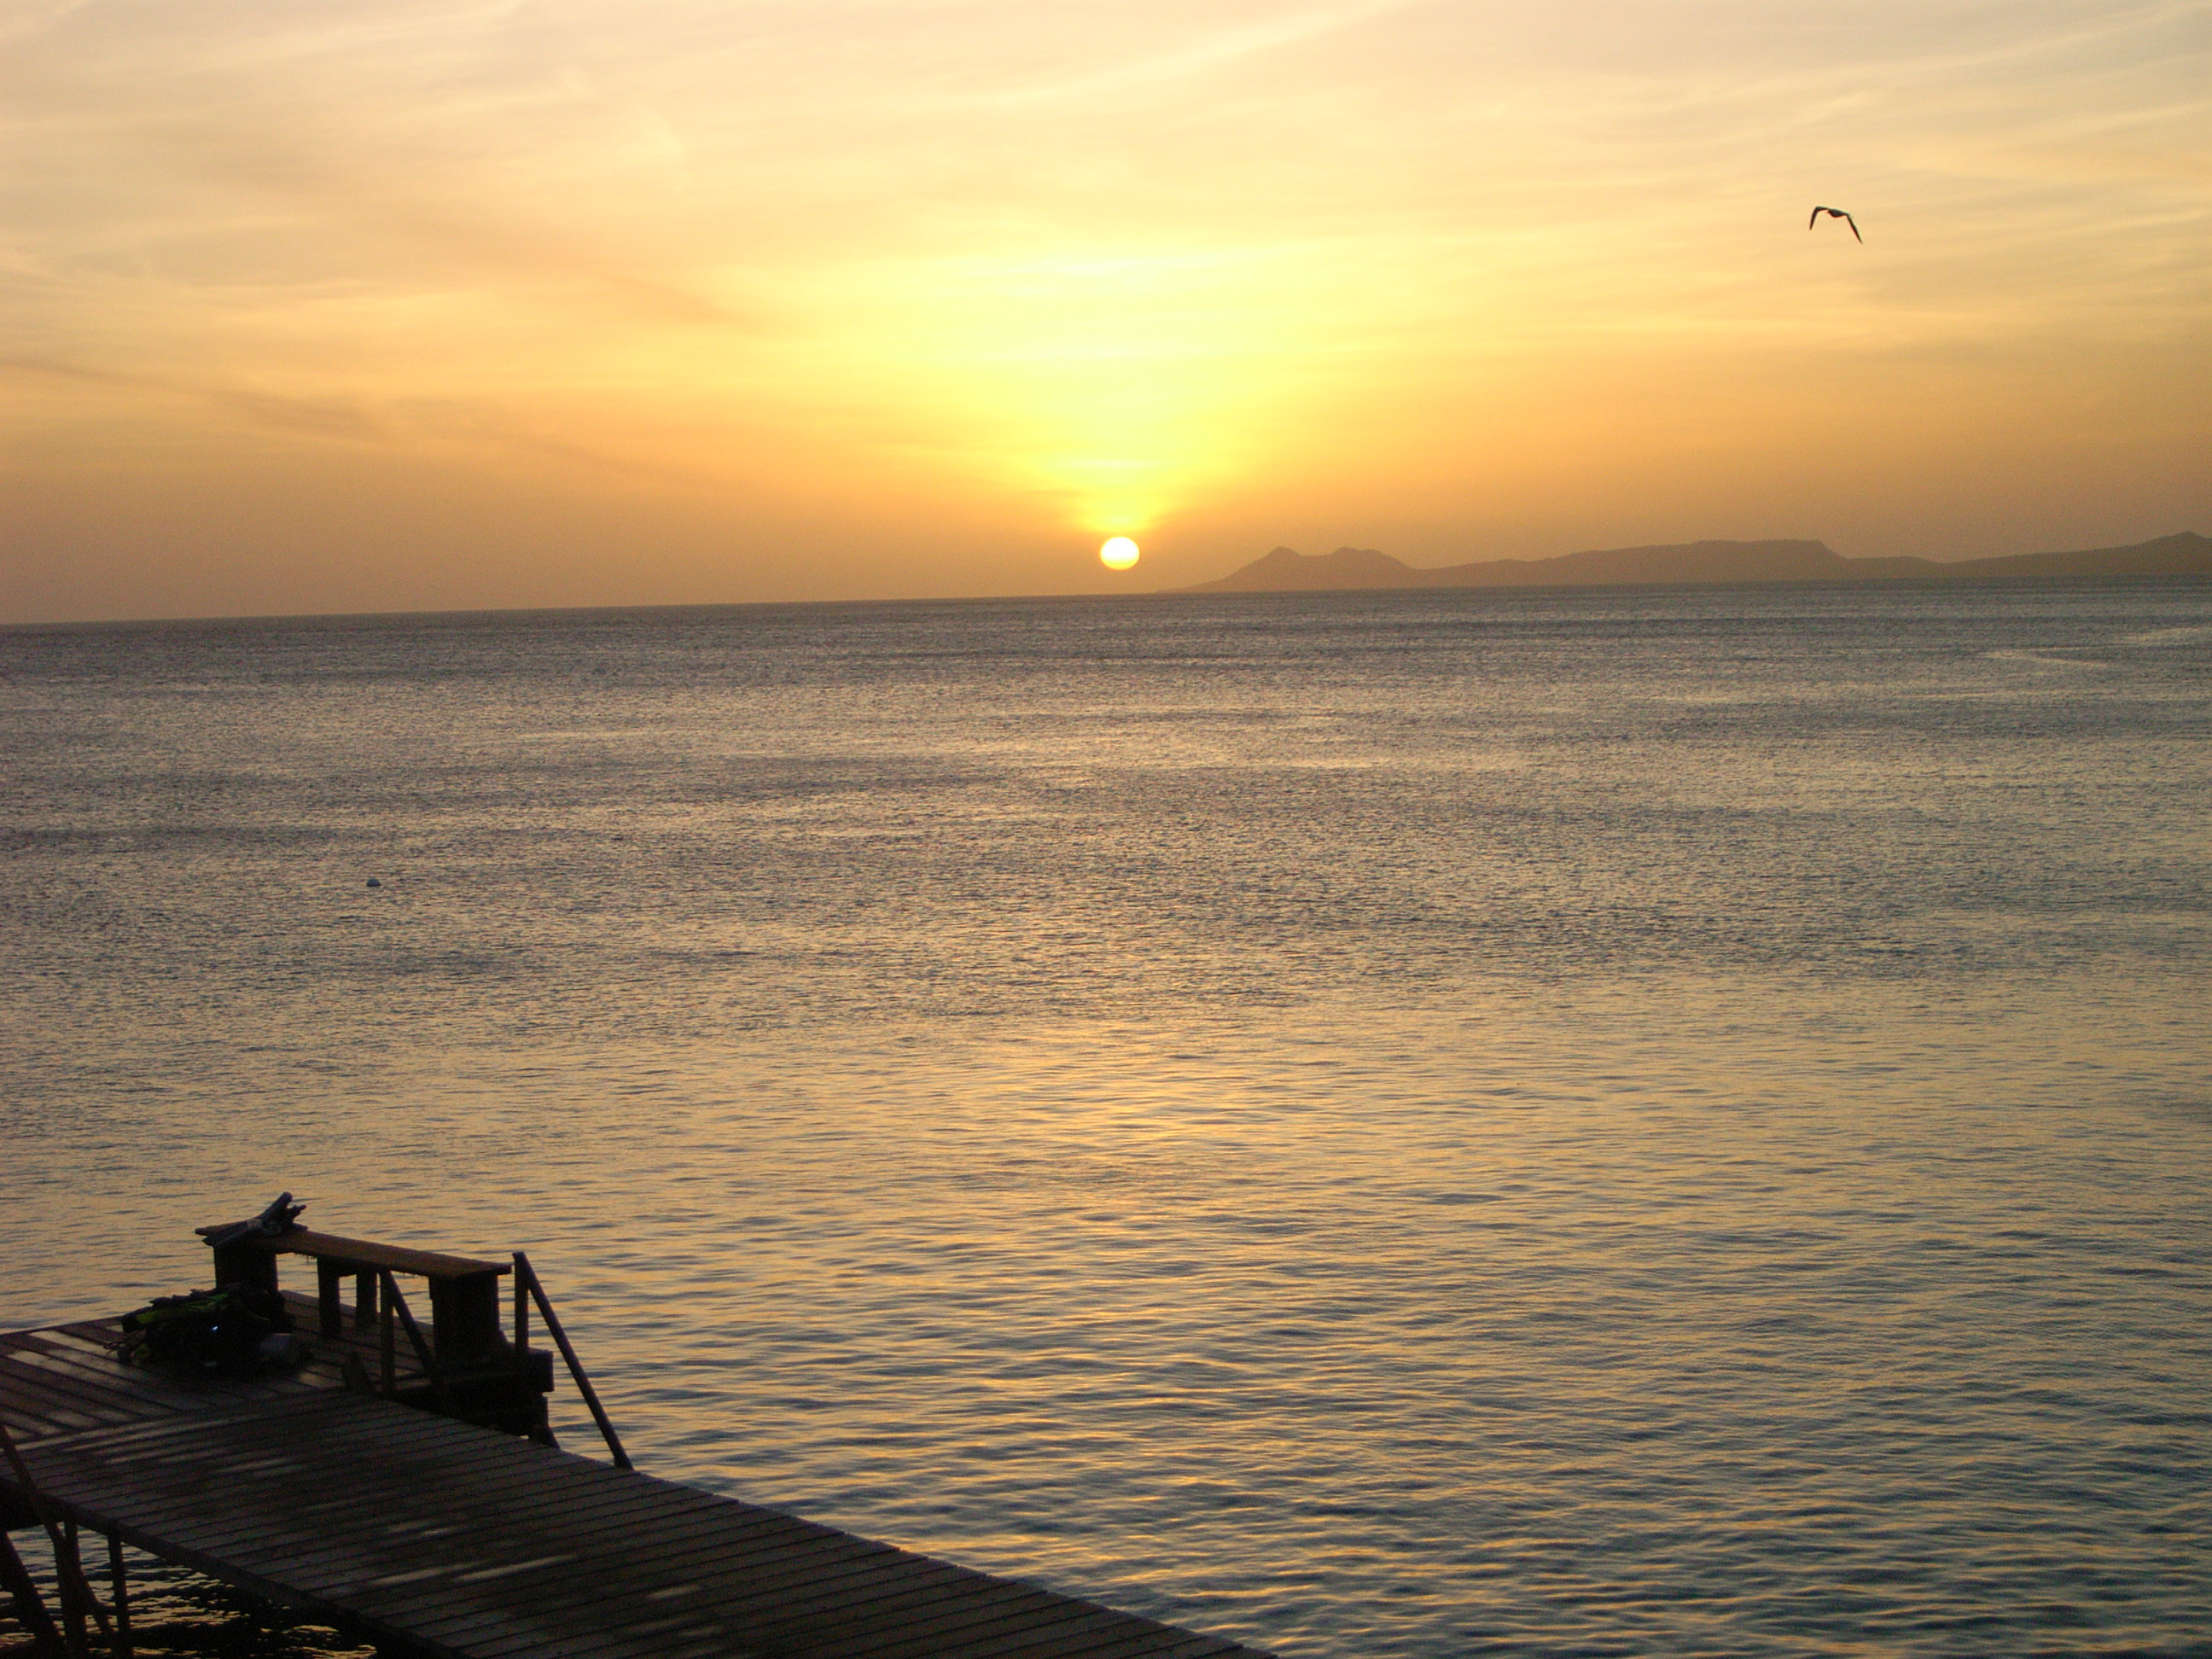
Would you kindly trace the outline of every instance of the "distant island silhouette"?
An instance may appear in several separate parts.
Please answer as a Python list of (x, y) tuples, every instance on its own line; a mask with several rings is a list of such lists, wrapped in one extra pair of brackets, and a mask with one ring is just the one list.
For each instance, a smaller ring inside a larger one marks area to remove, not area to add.
[(2192, 532), (2127, 546), (1943, 562), (1915, 557), (1853, 558), (1839, 556), (1819, 540), (1709, 541), (1574, 552), (1540, 560), (1504, 559), (1428, 568), (1414, 568), (1376, 550), (1341, 547), (1331, 554), (1307, 556), (1281, 545), (1221, 580), (1165, 591), (1182, 593), (1279, 592), (1428, 587), (1511, 587), (1779, 582), (1899, 581), (1964, 583), (2067, 577), (2212, 576), (2212, 541)]

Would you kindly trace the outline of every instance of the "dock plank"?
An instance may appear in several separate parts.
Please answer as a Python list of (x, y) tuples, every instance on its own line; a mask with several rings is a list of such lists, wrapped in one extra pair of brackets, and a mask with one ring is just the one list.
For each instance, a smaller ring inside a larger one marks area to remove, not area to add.
[(0, 1359), (0, 1389), (24, 1402), (26, 1409), (70, 1409), (111, 1424), (176, 1416), (191, 1411), (190, 1405), (130, 1387), (127, 1382), (72, 1376), (66, 1368), (42, 1365), (18, 1353)]

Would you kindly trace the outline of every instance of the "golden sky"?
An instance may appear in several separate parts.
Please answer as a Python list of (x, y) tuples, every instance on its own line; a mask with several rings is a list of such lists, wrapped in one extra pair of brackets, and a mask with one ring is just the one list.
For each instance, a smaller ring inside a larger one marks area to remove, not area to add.
[[(1972, 556), (2127, 542), (2212, 525), (2212, 25), (2203, 5), (2107, 0), (0, 0), (0, 620), (1140, 590), (1216, 577), (1273, 546), (1375, 545), (1418, 565), (1703, 537), (1820, 537), (1845, 555)], [(1142, 563), (1116, 576), (1095, 555), (1115, 532), (1144, 544)], [(1867, 240), (1804, 222), (1816, 202), (1852, 210)]]

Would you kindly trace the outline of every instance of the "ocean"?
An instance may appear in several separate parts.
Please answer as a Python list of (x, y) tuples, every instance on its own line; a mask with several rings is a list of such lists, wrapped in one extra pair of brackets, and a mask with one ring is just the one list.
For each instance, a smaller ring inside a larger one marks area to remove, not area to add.
[[(642, 1468), (1302, 1659), (1548, 1656), (2212, 1655), (2212, 586), (2155, 582), (1949, 589), (1801, 587), (1196, 596), (175, 623), (1, 630), (0, 1327), (111, 1314), (207, 1279), (193, 1226), (245, 1215), (289, 1188), (326, 1230), (475, 1253), (531, 1252)], [(580, 1450), (594, 1443), (565, 1388), (556, 1422)]]

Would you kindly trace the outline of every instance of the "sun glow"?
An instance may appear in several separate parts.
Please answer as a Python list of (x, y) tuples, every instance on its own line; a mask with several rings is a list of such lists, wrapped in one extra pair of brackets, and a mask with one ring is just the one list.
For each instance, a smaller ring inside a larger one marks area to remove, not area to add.
[[(812, 419), (823, 432), (876, 442), (879, 465), (962, 476), (1087, 538), (1137, 535), (1194, 503), (1246, 483), (1299, 411), (1325, 400), (1291, 345), (1304, 337), (1313, 275), (1291, 252), (1161, 238), (1105, 256), (1080, 245), (1045, 250), (992, 244), (923, 258), (854, 261), (799, 291), (775, 295), (805, 330), (812, 350), (806, 385), (836, 388)], [(785, 395), (764, 375), (757, 393), (765, 404)]]
[(1100, 561), (1109, 568), (1116, 571), (1127, 571), (1138, 562), (1140, 555), (1138, 544), (1127, 537), (1116, 536), (1106, 541), (1099, 550)]

